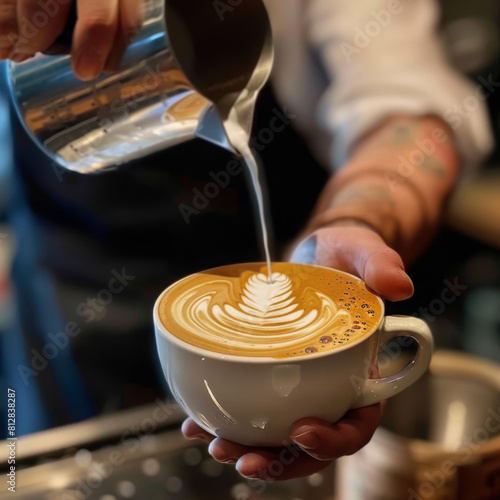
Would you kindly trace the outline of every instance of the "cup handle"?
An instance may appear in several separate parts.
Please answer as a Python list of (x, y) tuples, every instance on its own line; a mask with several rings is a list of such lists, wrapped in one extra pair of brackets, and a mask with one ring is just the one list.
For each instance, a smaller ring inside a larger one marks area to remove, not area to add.
[(417, 381), (428, 369), (431, 359), (434, 344), (432, 334), (427, 324), (418, 318), (407, 316), (386, 316), (379, 332), (379, 346), (380, 350), (391, 340), (397, 337), (410, 337), (416, 340), (419, 345), (415, 358), (401, 370), (390, 376), (377, 379), (368, 379), (362, 387), (352, 409), (364, 407), (379, 402), (397, 394)]

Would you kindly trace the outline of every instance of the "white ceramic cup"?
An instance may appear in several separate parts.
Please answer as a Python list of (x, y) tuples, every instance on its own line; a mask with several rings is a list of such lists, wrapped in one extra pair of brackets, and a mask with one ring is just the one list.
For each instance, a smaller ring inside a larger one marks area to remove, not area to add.
[[(173, 395), (184, 411), (209, 433), (237, 443), (253, 446), (280, 446), (290, 443), (289, 429), (294, 422), (304, 417), (317, 417), (333, 423), (340, 419), (348, 410), (371, 405), (397, 394), (418, 380), (428, 370), (433, 348), (433, 338), (428, 326), (418, 318), (406, 316), (384, 316), (384, 303), (378, 298), (382, 307), (380, 317), (375, 327), (361, 338), (346, 345), (324, 352), (289, 358), (250, 357), (221, 354), (191, 345), (174, 336), (162, 323), (159, 316), (159, 306), (166, 291), (157, 299), (154, 309), (154, 319), (158, 352), (163, 371)], [(370, 378), (376, 367), (377, 353), (392, 339), (398, 337), (410, 337), (418, 341), (418, 351), (413, 361), (393, 375), (382, 378)], [(360, 278), (342, 273), (359, 282)]]

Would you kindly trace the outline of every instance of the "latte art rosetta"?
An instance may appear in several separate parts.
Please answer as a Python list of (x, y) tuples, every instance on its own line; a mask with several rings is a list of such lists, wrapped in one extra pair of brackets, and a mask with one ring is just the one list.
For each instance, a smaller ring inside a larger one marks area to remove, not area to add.
[(301, 300), (302, 305), (307, 305), (307, 310), (299, 306), (293, 292), (291, 279), (283, 274), (273, 273), (273, 282), (269, 284), (266, 276), (262, 274), (253, 275), (247, 282), (240, 297), (236, 296), (231, 282), (220, 280), (211, 283), (211, 290), (204, 293), (196, 288), (178, 297), (173, 308), (178, 314), (177, 320), (182, 327), (193, 332), (207, 342), (220, 342), (227, 343), (236, 350), (258, 347), (264, 349), (289, 348), (299, 340), (312, 342), (320, 330), (333, 328), (336, 321), (340, 323), (340, 316), (347, 317), (346, 311), (338, 311), (334, 302), (326, 296), (311, 289), (306, 289)]
[[(359, 295), (359, 310), (352, 304), (353, 296), (347, 301), (345, 296), (336, 289), (337, 282), (325, 280), (323, 276), (308, 276), (302, 272), (286, 273), (287, 269), (276, 269), (290, 264), (273, 264), (273, 273), (271, 283), (263, 272), (242, 271), (242, 275), (208, 274), (200, 273), (180, 282), (177, 290), (175, 286), (163, 299), (161, 311), (162, 321), (173, 334), (189, 343), (213, 351), (234, 355), (287, 357), (308, 354), (341, 346), (371, 331), (374, 323), (375, 311), (372, 307), (376, 301), (365, 302), (364, 296), (372, 295), (364, 288)], [(342, 289), (352, 296), (355, 284), (347, 280)]]

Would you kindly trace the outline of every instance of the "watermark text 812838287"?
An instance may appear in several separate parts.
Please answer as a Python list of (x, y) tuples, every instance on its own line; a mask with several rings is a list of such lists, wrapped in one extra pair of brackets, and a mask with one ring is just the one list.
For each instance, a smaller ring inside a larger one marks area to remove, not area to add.
[(15, 466), (16, 460), (16, 451), (17, 437), (15, 436), (16, 432), (16, 395), (15, 390), (8, 388), (7, 395), (7, 434), (8, 438), (7, 443), (9, 450), (7, 462), (8, 462), (8, 471), (7, 476), (8, 490), (15, 493), (16, 483), (16, 470)]
[(16, 405), (15, 390), (9, 388), (7, 394), (7, 434), (9, 438), (15, 437), (16, 423)]

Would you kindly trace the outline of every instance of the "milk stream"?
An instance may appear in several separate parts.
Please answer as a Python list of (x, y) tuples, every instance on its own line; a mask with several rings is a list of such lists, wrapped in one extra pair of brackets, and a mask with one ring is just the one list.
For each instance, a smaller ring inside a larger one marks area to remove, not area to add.
[(273, 283), (272, 278), (271, 261), (269, 245), (268, 232), (265, 213), (264, 198), (261, 183), (259, 177), (259, 170), (257, 162), (249, 146), (249, 140), (248, 136), (241, 126), (233, 121), (226, 124), (226, 129), (232, 145), (237, 152), (241, 155), (246, 167), (250, 173), (253, 190), (257, 202), (258, 214), (262, 235), (262, 240), (266, 258), (268, 283)]

